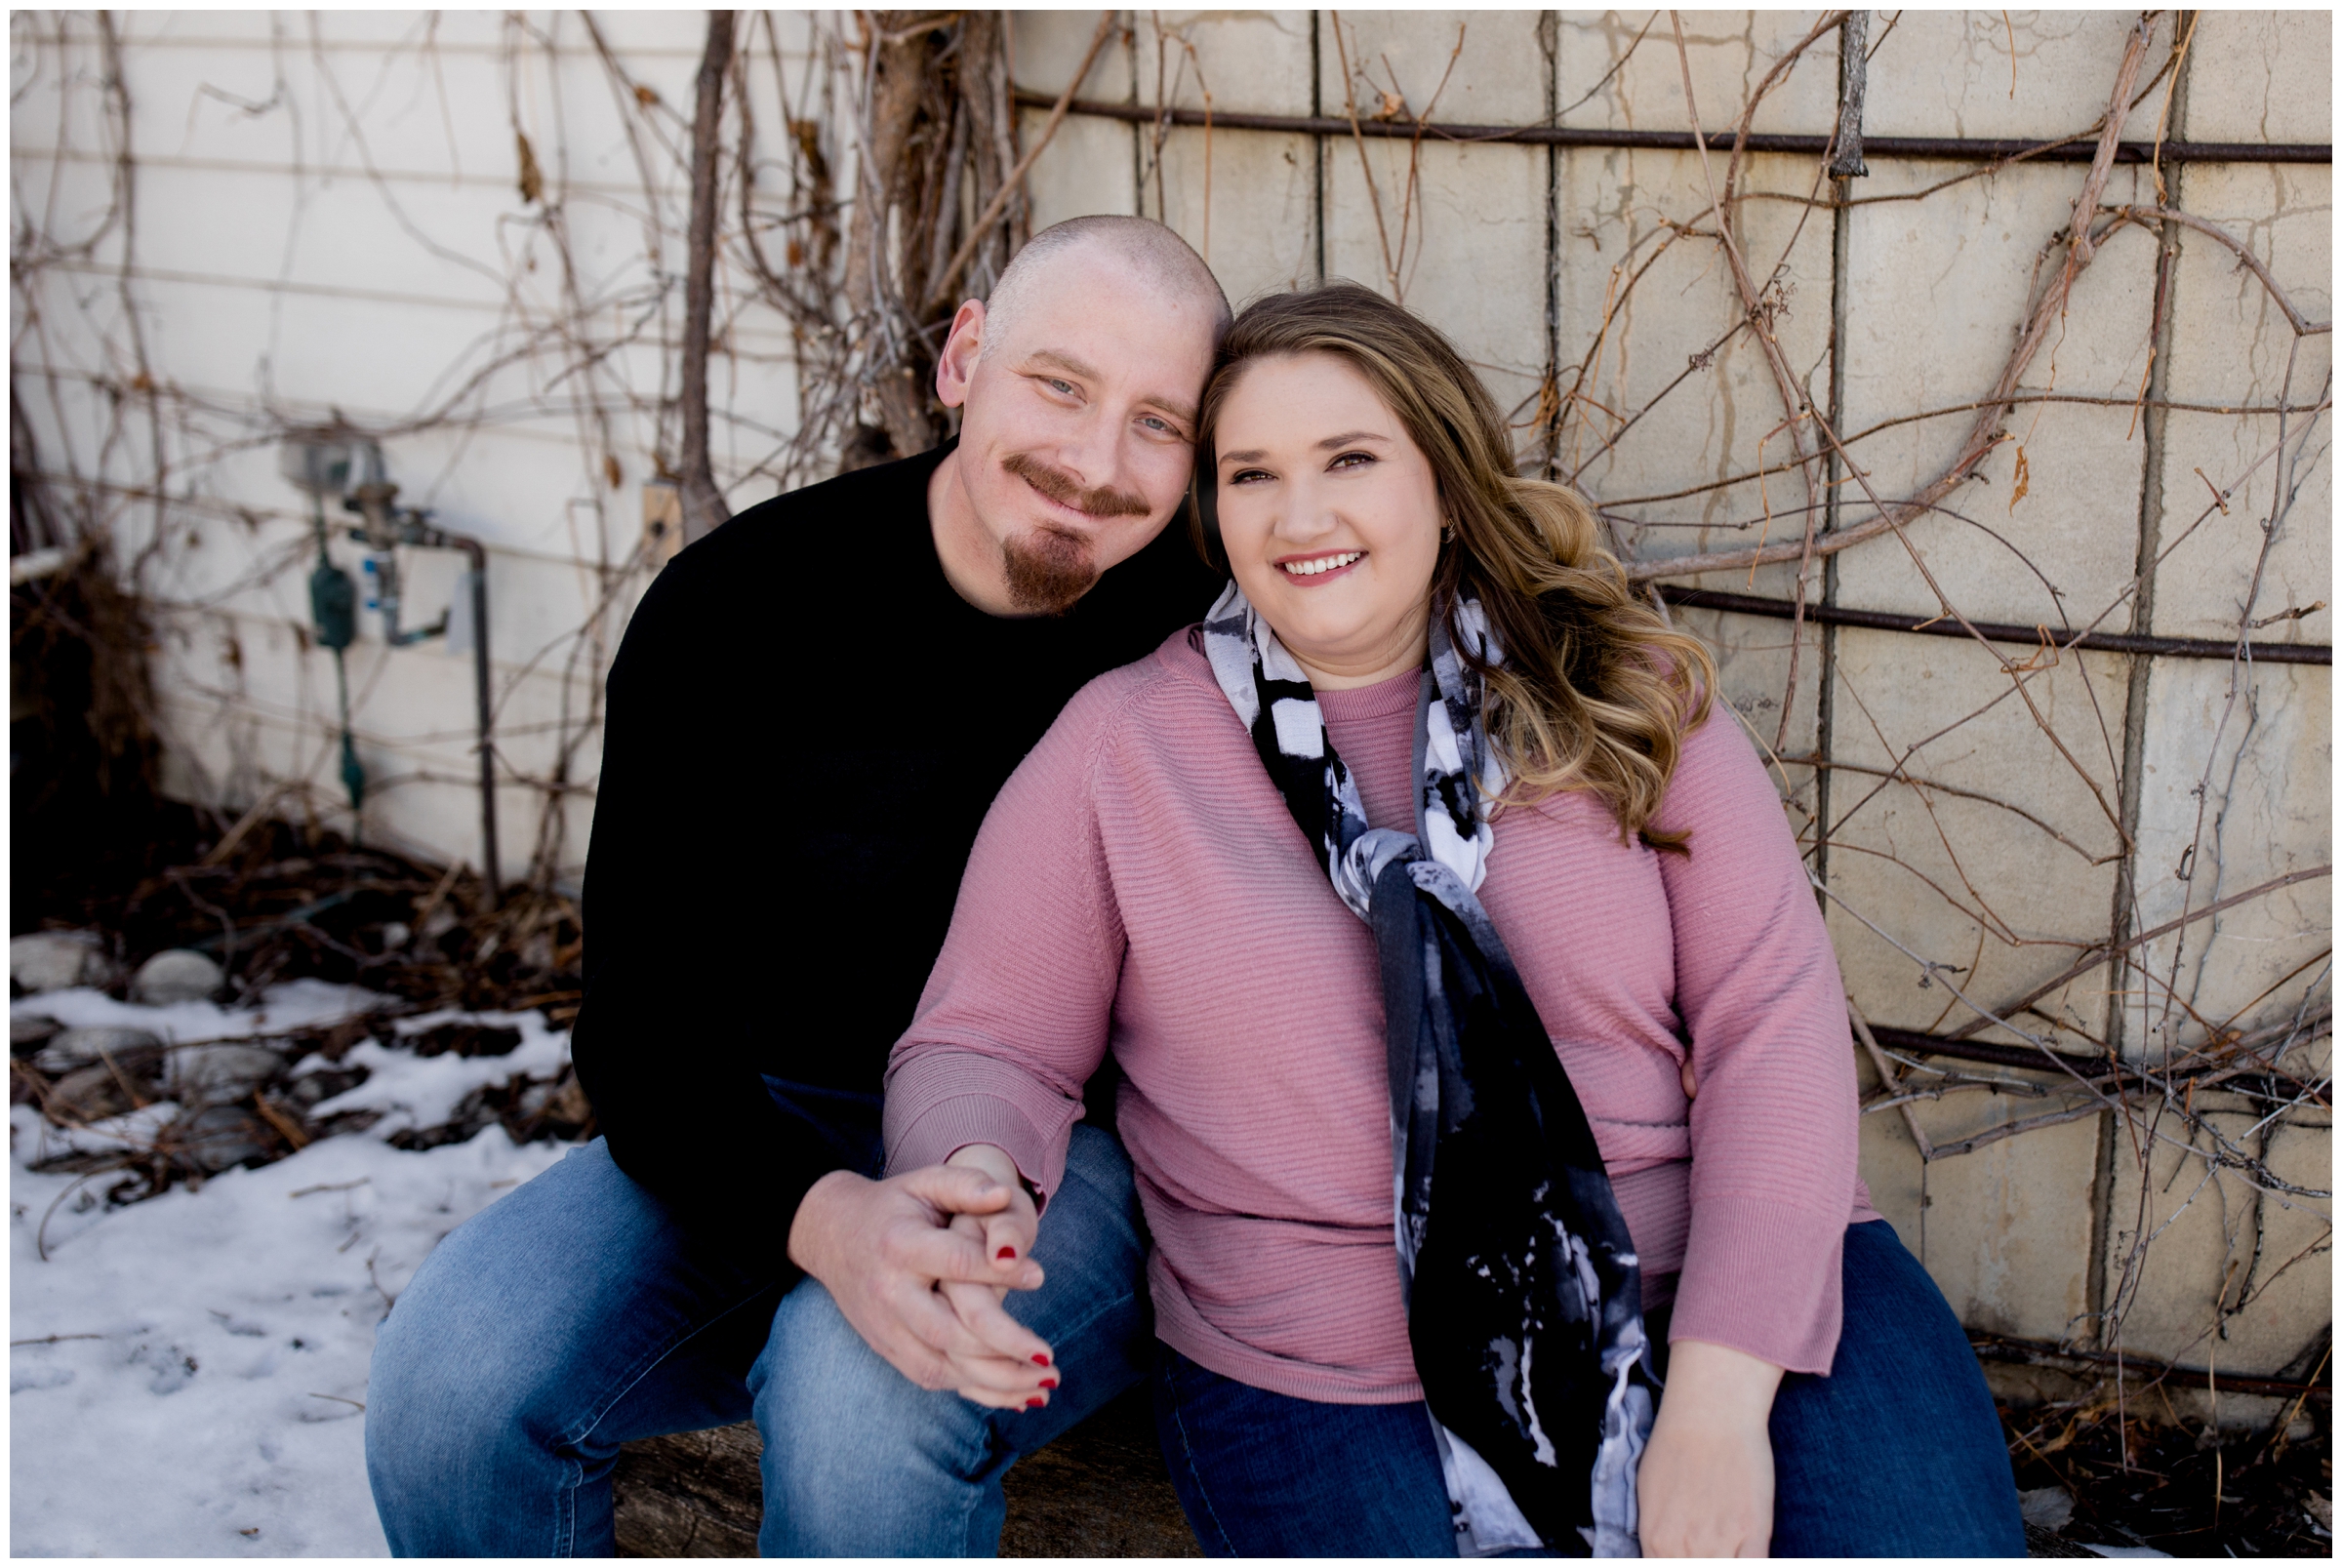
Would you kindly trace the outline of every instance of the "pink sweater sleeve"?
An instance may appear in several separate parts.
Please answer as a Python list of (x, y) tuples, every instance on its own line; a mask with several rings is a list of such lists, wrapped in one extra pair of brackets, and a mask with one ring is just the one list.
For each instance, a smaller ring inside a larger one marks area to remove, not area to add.
[(1709, 721), (1690, 737), (1660, 812), (1660, 826), (1691, 830), (1690, 855), (1659, 857), (1675, 934), (1676, 1000), (1698, 1087), (1691, 1108), (1690, 1229), (1670, 1337), (1725, 1344), (1796, 1372), (1828, 1373), (1840, 1328), (1840, 1257), (1856, 1177), (1858, 1107), (1844, 998), (1835, 955), (1777, 793), (1734, 717), (1719, 705)]
[(1110, 722), (1132, 683), (1127, 670), (1110, 673), (1079, 692), (1003, 787), (985, 820), (960, 885), (949, 932), (909, 1027), (889, 1056), (883, 1125), (889, 1175), (941, 1162), (970, 1144), (990, 1143), (1006, 1150), (1045, 1198), (1061, 1182), (1072, 1125), (1080, 1116), (1082, 1086), (1104, 1058), (1124, 945), (1090, 786), (1090, 774)]

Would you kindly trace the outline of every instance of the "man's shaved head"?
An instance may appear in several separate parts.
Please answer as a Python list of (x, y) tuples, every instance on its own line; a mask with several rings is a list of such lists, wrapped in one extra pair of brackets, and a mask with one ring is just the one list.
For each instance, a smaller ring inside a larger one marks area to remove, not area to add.
[(1131, 216), (1092, 215), (1064, 221), (1035, 235), (1016, 254), (987, 300), (981, 355), (989, 359), (1011, 335), (1022, 308), (1061, 266), (1099, 263), (1130, 272), (1135, 283), (1159, 295), (1191, 299), (1209, 309), (1214, 344), (1226, 333), (1233, 317), (1224, 292), (1204, 261), (1171, 229), (1156, 221)]

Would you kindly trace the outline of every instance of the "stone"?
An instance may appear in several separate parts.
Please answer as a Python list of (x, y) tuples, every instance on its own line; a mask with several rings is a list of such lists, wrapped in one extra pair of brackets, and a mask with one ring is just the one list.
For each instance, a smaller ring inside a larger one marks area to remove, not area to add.
[(72, 931), (49, 931), (12, 938), (10, 945), (12, 984), (28, 994), (103, 983), (112, 970), (95, 933)]
[(12, 1019), (12, 1057), (29, 1057), (36, 1053), (61, 1029), (61, 1025), (53, 1018), (29, 1016)]
[(161, 1038), (146, 1029), (119, 1025), (92, 1025), (60, 1029), (33, 1056), (34, 1066), (55, 1077), (109, 1061), (126, 1070), (150, 1068), (162, 1047)]
[(2021, 1513), (2025, 1523), (2053, 1532), (2062, 1530), (2071, 1519), (2075, 1510), (2075, 1501), (2072, 1495), (2061, 1486), (2051, 1486), (2019, 1492)]
[(153, 1100), (152, 1084), (127, 1066), (117, 1068), (101, 1063), (67, 1072), (52, 1086), (42, 1109), (50, 1121), (61, 1126), (76, 1126), (126, 1113)]
[(140, 967), (131, 984), (131, 999), (146, 1005), (168, 1005), (179, 1002), (210, 1000), (222, 985), (225, 977), (220, 965), (207, 955), (188, 949), (170, 949), (155, 954)]
[(184, 1103), (222, 1104), (239, 1100), (275, 1076), (287, 1065), (284, 1056), (275, 1050), (253, 1044), (223, 1042), (184, 1047), (170, 1053), (164, 1081), (171, 1096)]
[(266, 1132), (257, 1118), (233, 1106), (216, 1106), (185, 1116), (173, 1124), (174, 1139), (186, 1161), (202, 1171), (216, 1173), (270, 1153)]

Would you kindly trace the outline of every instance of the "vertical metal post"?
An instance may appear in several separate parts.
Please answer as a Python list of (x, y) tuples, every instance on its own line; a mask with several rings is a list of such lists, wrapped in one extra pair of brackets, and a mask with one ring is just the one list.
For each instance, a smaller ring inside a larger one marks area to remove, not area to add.
[(491, 686), (485, 548), (478, 541), (452, 537), (449, 542), (464, 552), (469, 563), (477, 741), (481, 802), (482, 877), (490, 908), (501, 903), (501, 864), (498, 831), (492, 730), (493, 714)]

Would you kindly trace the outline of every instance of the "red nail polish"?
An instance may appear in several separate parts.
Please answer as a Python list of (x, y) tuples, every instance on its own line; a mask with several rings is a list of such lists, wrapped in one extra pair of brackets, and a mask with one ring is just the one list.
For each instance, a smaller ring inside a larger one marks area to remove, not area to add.
[(1031, 1359), (1035, 1365), (1046, 1367), (1049, 1363), (1049, 1357), (1044, 1354), (1033, 1354)]
[(1005, 1261), (1015, 1259), (1017, 1255), (1014, 1246), (1002, 1246), (996, 1254), (997, 1260)]
[(1026, 1409), (1039, 1408), (1046, 1403), (1045, 1399), (1039, 1396), (1034, 1396), (1027, 1401)]
[(1055, 1389), (1058, 1386), (1058, 1381), (1054, 1378), (1047, 1378), (1040, 1382), (1039, 1387), (1044, 1389)]

